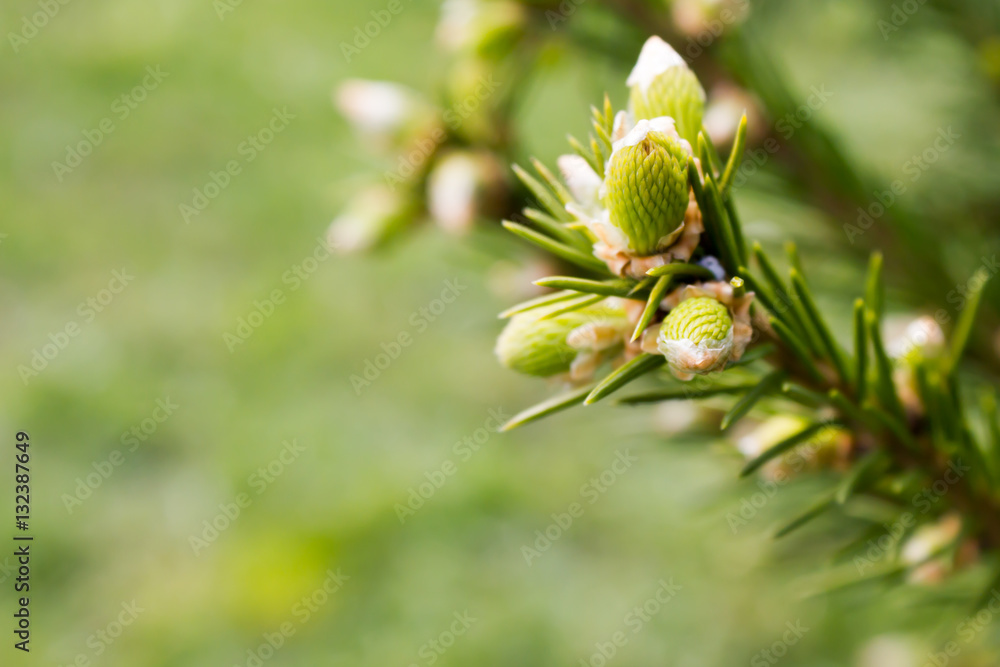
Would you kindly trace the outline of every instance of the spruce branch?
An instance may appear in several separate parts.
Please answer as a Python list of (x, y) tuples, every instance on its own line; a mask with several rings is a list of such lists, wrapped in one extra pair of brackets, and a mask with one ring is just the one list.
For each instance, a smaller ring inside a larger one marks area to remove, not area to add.
[[(541, 181), (517, 171), (545, 211), (537, 231), (506, 221), (505, 226), (520, 237), (598, 277), (563, 275), (540, 279), (535, 284), (558, 290), (550, 301), (530, 301), (509, 311), (535, 319), (517, 324), (525, 331), (545, 330), (545, 338), (523, 333), (526, 353), (543, 354), (546, 345), (559, 345), (573, 356), (556, 376), (580, 387), (523, 412), (504, 428), (511, 428), (572, 407), (592, 404), (642, 378), (664, 378), (663, 368), (677, 378), (666, 387), (620, 397), (616, 403), (632, 405), (663, 401), (732, 400), (719, 425), (723, 432), (766, 411), (810, 413), (810, 420), (750, 454), (740, 476), (763, 473), (809, 442), (844, 473), (839, 484), (785, 524), (775, 536), (787, 535), (819, 516), (843, 511), (867, 494), (906, 510), (907, 490), (945, 478), (951, 483), (944, 507), (960, 516), (961, 534), (930, 548), (936, 559), (959, 552), (951, 547), (959, 538), (985, 549), (1000, 549), (1000, 513), (995, 474), (1000, 468), (1000, 434), (995, 395), (988, 393), (974, 406), (964, 404), (960, 361), (975, 320), (985, 275), (959, 318), (949, 346), (940, 332), (899, 352), (883, 341), (884, 285), (881, 254), (872, 254), (863, 293), (853, 304), (850, 348), (842, 344), (805, 277), (797, 246), (785, 244), (789, 270), (784, 277), (759, 243), (747, 244), (731, 190), (733, 167), (741, 162), (747, 128), (744, 120), (724, 162), (704, 132), (698, 132), (694, 145), (680, 137), (672, 116), (642, 117), (642, 110), (653, 108), (689, 113), (704, 95), (686, 85), (687, 67), (661, 39), (651, 38), (632, 73), (632, 118), (613, 111), (606, 97), (602, 109), (592, 108), (595, 134), (590, 152), (573, 140), (574, 158), (559, 161), (564, 184), (540, 164), (534, 164)], [(989, 440), (981, 442), (967, 425), (969, 411), (978, 408), (988, 424)], [(925, 561), (908, 562), (901, 554), (883, 576), (914, 575)], [(573, 311), (585, 318), (556, 331), (544, 323)], [(952, 521), (944, 510), (931, 513), (928, 523)], [(694, 97), (654, 99), (657, 90)], [(686, 208), (678, 205), (678, 192), (687, 193)], [(505, 332), (507, 346), (520, 344)], [(579, 240), (593, 244), (589, 254)]]

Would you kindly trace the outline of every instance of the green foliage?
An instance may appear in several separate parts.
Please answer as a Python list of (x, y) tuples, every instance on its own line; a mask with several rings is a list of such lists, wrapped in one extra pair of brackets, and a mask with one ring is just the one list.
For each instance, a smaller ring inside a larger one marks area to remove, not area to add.
[[(979, 273), (957, 322), (944, 364), (929, 361), (937, 357), (915, 354), (894, 358), (884, 342), (884, 291), (881, 254), (872, 253), (864, 294), (853, 305), (853, 352), (842, 346), (805, 277), (796, 244), (786, 243), (788, 270), (784, 276), (758, 242), (748, 248), (731, 189), (746, 145), (747, 123), (744, 115), (724, 166), (705, 134), (697, 134), (697, 158), (687, 158), (687, 182), (705, 225), (697, 256), (715, 255), (732, 284), (726, 299), (753, 298), (758, 312), (748, 353), (766, 366), (749, 365), (752, 381), (725, 381), (737, 361), (702, 366), (718, 375), (705, 386), (681, 386), (633, 394), (617, 401), (626, 404), (735, 397), (719, 424), (724, 431), (751, 415), (787, 411), (790, 403), (812, 415), (812, 422), (749, 458), (740, 475), (758, 474), (826, 433), (842, 434), (845, 445), (825, 449), (843, 472), (834, 491), (825, 491), (775, 533), (776, 537), (786, 536), (824, 514), (847, 511), (869, 493), (905, 509), (905, 487), (892, 491), (894, 481), (914, 476), (931, 481), (960, 456), (981, 463), (957, 483), (940, 508), (925, 519), (927, 532), (951, 510), (961, 513), (965, 538), (994, 549), (1000, 546), (1000, 519), (994, 499), (994, 471), (1000, 469), (1000, 439), (996, 403), (989, 393), (982, 402), (989, 437), (983, 441), (965, 427), (967, 408), (960, 403), (959, 361), (970, 335), (987, 276)], [(695, 346), (732, 336), (734, 305), (708, 296), (665, 298), (689, 288), (704, 289), (716, 277), (705, 263), (672, 257), (635, 276), (625, 272), (608, 281), (562, 276), (543, 279), (535, 283), (601, 301), (608, 298), (641, 302), (628, 345), (636, 345), (645, 330), (659, 326), (661, 341), (683, 340)], [(622, 220), (637, 213), (629, 202), (649, 200), (674, 177), (646, 168), (646, 161), (663, 147), (654, 141), (647, 147), (613, 157), (607, 174), (600, 167), (601, 150), (586, 153), (577, 141), (572, 144), (603, 181), (612, 221), (634, 242), (636, 229), (652, 229), (653, 216), (625, 226)], [(641, 352), (591, 385), (535, 407), (509, 423), (510, 428), (579, 404), (589, 405), (664, 366), (664, 348), (654, 349), (643, 343)], [(550, 227), (528, 240), (579, 266), (582, 249), (570, 251), (557, 240), (566, 232)], [(525, 182), (540, 202), (573, 210), (573, 194), (554, 181), (541, 193), (531, 180)], [(604, 112), (595, 112), (596, 146), (608, 146), (611, 111), (606, 101)], [(886, 572), (897, 576), (928, 561), (908, 562), (900, 554)], [(649, 242), (635, 245), (640, 260), (657, 250)], [(656, 228), (646, 240), (657, 238), (670, 229)], [(596, 224), (585, 220), (571, 228), (585, 230)], [(935, 546), (934, 557), (947, 552)]]

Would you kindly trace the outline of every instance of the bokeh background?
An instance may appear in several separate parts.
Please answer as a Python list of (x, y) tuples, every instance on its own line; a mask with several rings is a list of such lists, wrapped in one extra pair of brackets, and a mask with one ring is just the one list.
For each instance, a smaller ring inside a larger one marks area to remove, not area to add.
[[(45, 3), (11, 0), (0, 7), (0, 252), (0, 382), (4, 512), (12, 512), (13, 435), (30, 432), (33, 458), (33, 635), (30, 656), (11, 650), (12, 560), (0, 555), (4, 665), (190, 667), (233, 665), (674, 665), (926, 665), (932, 634), (963, 621), (962, 580), (929, 591), (904, 587), (807, 598), (809, 579), (851, 533), (849, 521), (823, 521), (782, 543), (770, 539), (775, 525), (826, 480), (814, 477), (786, 485), (736, 531), (728, 517), (759, 489), (755, 481), (735, 481), (740, 462), (730, 444), (710, 434), (711, 412), (597, 407), (571, 412), (509, 434), (485, 432), (496, 412), (509, 415), (549, 394), (551, 388), (503, 370), (491, 355), (498, 311), (512, 304), (511, 268), (531, 253), (484, 226), (462, 242), (428, 225), (372, 257), (333, 256), (311, 263), (329, 224), (363, 177), (382, 168), (331, 105), (331, 89), (346, 78), (391, 79), (428, 92), (436, 85), (442, 58), (429, 47), (440, 12), (436, 2), (412, 2), (350, 63), (341, 48), (385, 1), (296, 1), (226, 4), (182, 0), (65, 2), (24, 44), (10, 39)], [(927, 2), (887, 37), (878, 25), (894, 11), (889, 1), (758, 2), (747, 24), (755, 42), (785, 67), (797, 92), (822, 84), (835, 93), (816, 113), (850, 155), (887, 181), (949, 125), (962, 137), (904, 196), (899, 206), (940, 213), (939, 224), (923, 228), (960, 284), (990, 246), (970, 245), (964, 210), (978, 212), (974, 238), (997, 244), (995, 194), (1000, 186), (995, 13), (971, 23)], [(519, 153), (551, 160), (562, 151), (565, 132), (586, 132), (588, 108), (606, 89), (621, 106), (629, 63), (561, 34), (557, 25), (551, 49), (518, 95)], [(797, 239), (829, 311), (846, 313), (874, 234), (852, 245), (828, 212), (788, 195), (777, 163), (748, 180), (738, 199), (751, 236), (770, 244)], [(529, 565), (522, 551), (563, 512), (625, 451), (636, 459)], [(944, 302), (952, 284), (914, 294), (898, 271), (890, 307), (901, 314)], [(180, 208), (234, 159), (241, 171), (188, 221)], [(404, 332), (413, 342), (359, 392), (350, 380)], [(52, 167), (108, 117), (113, 128), (68, 174)], [(451, 462), (455, 471), (411, 516), (399, 517), (398, 505)], [(989, 627), (948, 664), (993, 665)], [(681, 587), (634, 632), (632, 609), (654, 597), (663, 580)], [(35, 376), (18, 370), (74, 324), (80, 328)], [(147, 77), (149, 67), (165, 74), (125, 116), (119, 100)], [(266, 146), (248, 151), (244, 142), (272, 122), (276, 108), (290, 119)], [(464, 286), (458, 297), (431, 318), (413, 315), (435, 303), (448, 281)], [(781, 641), (789, 623), (808, 630), (779, 657), (761, 653)], [(602, 15), (584, 0), (570, 21), (600, 31)], [(646, 34), (625, 31), (616, 45), (633, 60)], [(261, 308), (267, 314), (243, 341), (225, 338)], [(629, 640), (607, 660), (598, 651), (620, 630)], [(680, 438), (670, 433), (694, 417), (704, 432)], [(906, 266), (909, 254), (884, 246), (890, 265)], [(479, 437), (480, 449), (459, 455), (455, 443)], [(177, 405), (159, 422), (158, 401)]]

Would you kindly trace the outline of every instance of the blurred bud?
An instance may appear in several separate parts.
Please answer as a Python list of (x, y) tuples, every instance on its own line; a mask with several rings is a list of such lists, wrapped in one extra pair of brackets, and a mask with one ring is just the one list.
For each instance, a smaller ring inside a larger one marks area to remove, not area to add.
[(518, 314), (512, 317), (498, 339), (495, 351), (501, 363), (514, 370), (529, 375), (548, 377), (572, 371), (574, 366), (586, 365), (588, 371), (593, 369), (598, 353), (616, 348), (623, 344), (625, 331), (630, 327), (625, 310), (615, 300), (606, 300), (600, 304), (548, 318), (546, 314), (554, 312), (564, 305), (559, 304), (546, 308), (540, 308)]
[(401, 190), (395, 191), (381, 185), (374, 185), (363, 190), (350, 200), (345, 209), (331, 224), (327, 233), (327, 242), (332, 251), (344, 253), (367, 250), (380, 246), (402, 229), (412, 220), (416, 210), (415, 203), (409, 193)]
[(428, 206), (430, 214), (441, 227), (450, 232), (459, 233), (467, 231), (476, 219), (497, 214), (504, 197), (505, 191), (503, 171), (496, 157), (490, 152), (455, 151), (442, 157), (433, 168), (428, 179)]
[(917, 529), (904, 545), (901, 551), (901, 560), (907, 565), (916, 565), (922, 563), (952, 544), (961, 532), (961, 518), (956, 514), (947, 514), (936, 522), (925, 524)]
[(337, 108), (353, 126), (367, 138), (377, 143), (379, 149), (397, 148), (406, 143), (414, 136), (425, 133), (436, 124), (436, 112), (417, 92), (400, 85), (388, 82), (354, 79), (343, 82), (334, 91), (334, 103)]
[(671, 7), (672, 18), (678, 30), (689, 37), (688, 55), (692, 57), (700, 56), (701, 51), (721, 36), (728, 26), (742, 22), (747, 16), (750, 0), (673, 0)]
[(659, 37), (654, 36), (649, 38), (643, 47), (636, 65), (627, 79), (627, 84), (630, 88), (630, 107), (635, 119), (649, 119), (666, 116), (674, 119), (680, 136), (690, 142), (694, 143), (701, 128), (705, 97), (705, 93), (697, 78), (680, 55), (668, 44)]
[(527, 17), (524, 9), (519, 3), (506, 0), (447, 0), (443, 3), (441, 19), (437, 27), (435, 39), (445, 50), (451, 52), (470, 51), (477, 54), (497, 58), (510, 51), (523, 35)]
[(936, 320), (928, 316), (923, 316), (907, 323), (903, 332), (892, 335), (888, 344), (888, 352), (896, 361), (896, 366), (893, 372), (893, 380), (903, 405), (913, 414), (920, 414), (924, 410), (917, 386), (915, 368), (921, 364), (931, 369), (946, 359), (946, 343), (944, 334)]
[(497, 122), (495, 112), (503, 96), (502, 87), (505, 82), (496, 78), (497, 71), (491, 64), (482, 59), (474, 57), (460, 57), (452, 63), (445, 81), (447, 107), (443, 113), (443, 119), (449, 131), (463, 138), (470, 143), (481, 145), (496, 145), (501, 141), (502, 123)]
[(747, 113), (747, 143), (754, 143), (762, 137), (764, 125), (761, 111), (754, 97), (745, 90), (727, 82), (723, 82), (712, 88), (711, 102), (706, 109), (703, 121), (703, 125), (711, 141), (717, 146), (723, 146), (733, 141), (743, 113)]
[(689, 203), (689, 189), (687, 172), (690, 146), (679, 138), (670, 119), (657, 118), (651, 121), (642, 120), (622, 139), (615, 144), (608, 166), (604, 189), (611, 224), (625, 235), (627, 248), (636, 255), (645, 256), (652, 255), (670, 246), (683, 231), (682, 226)]
[(737, 440), (736, 447), (748, 461), (756, 458), (779, 442), (799, 432), (811, 423), (805, 418), (797, 415), (781, 414), (769, 418), (755, 427), (753, 431)]
[(907, 323), (904, 333), (891, 339), (888, 345), (890, 355), (902, 363), (911, 364), (920, 359), (933, 359), (941, 356), (946, 350), (946, 343), (944, 334), (940, 326), (935, 319), (929, 316), (922, 316)]
[[(762, 475), (772, 480), (785, 479), (806, 470), (845, 466), (849, 460), (852, 444), (850, 432), (835, 426), (828, 426), (819, 430), (806, 442), (766, 464), (761, 471)], [(796, 415), (776, 415), (762, 422), (751, 432), (737, 440), (736, 447), (748, 460), (752, 460), (782, 441), (800, 432), (812, 423), (808, 418)]]
[(951, 564), (949, 559), (939, 559), (935, 558), (955, 543), (961, 533), (962, 523), (961, 518), (956, 514), (949, 514), (940, 518), (937, 522), (924, 525), (918, 528), (902, 547), (900, 557), (903, 564), (914, 567), (909, 576), (910, 581), (916, 583), (934, 583), (939, 581), (947, 574)]

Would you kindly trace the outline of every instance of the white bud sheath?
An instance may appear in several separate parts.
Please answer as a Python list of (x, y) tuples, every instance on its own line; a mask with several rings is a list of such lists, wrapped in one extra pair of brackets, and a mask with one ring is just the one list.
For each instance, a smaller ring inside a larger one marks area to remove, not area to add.
[(599, 205), (599, 195), (602, 184), (602, 180), (584, 158), (575, 154), (569, 154), (558, 157), (557, 164), (561, 173), (576, 201), (586, 209), (590, 210)]
[(644, 44), (637, 62), (627, 80), (626, 85), (630, 87), (637, 86), (644, 94), (655, 78), (672, 67), (687, 67), (686, 62), (673, 48), (658, 36), (652, 36)]
[(677, 132), (674, 119), (663, 116), (657, 118), (639, 120), (633, 128), (622, 138), (614, 142), (612, 149), (612, 156), (623, 148), (637, 145), (645, 139), (652, 132), (658, 132), (684, 143), (690, 154), (690, 143), (682, 141)]

